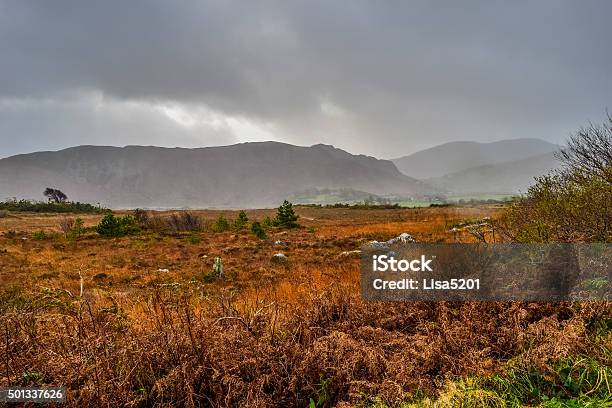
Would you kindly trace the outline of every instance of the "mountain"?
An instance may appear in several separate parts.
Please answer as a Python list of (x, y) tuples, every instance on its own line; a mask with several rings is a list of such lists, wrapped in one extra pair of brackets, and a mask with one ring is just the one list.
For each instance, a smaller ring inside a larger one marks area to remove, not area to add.
[(525, 138), (499, 141), (490, 143), (467, 142), (463, 141), (447, 143), (417, 152), (413, 154), (392, 160), (400, 171), (406, 175), (419, 179), (424, 179), (443, 176), (447, 174), (454, 173), (476, 167), (525, 159), (529, 157), (552, 152), (558, 149), (557, 145), (538, 139), (529, 139)]
[(442, 191), (449, 193), (511, 193), (526, 192), (528, 187), (534, 183), (534, 177), (544, 175), (560, 165), (552, 152), (534, 156), (525, 159), (475, 167), (448, 174), (441, 177), (431, 178), (424, 180), (429, 184)]
[(406, 196), (416, 196), (428, 190), (424, 183), (400, 173), (392, 162), (362, 155), (354, 155), (326, 144), (303, 147), (275, 142), (263, 142), (191, 149), (135, 146), (117, 147), (95, 146), (80, 146), (54, 152), (40, 152), (14, 156), (0, 160), (0, 199), (11, 197), (41, 199), (43, 190), (47, 187), (57, 188), (66, 193), (71, 200), (96, 203), (114, 208), (152, 207), (255, 207), (274, 206), (286, 198), (308, 189), (350, 189), (382, 195), (391, 194)]

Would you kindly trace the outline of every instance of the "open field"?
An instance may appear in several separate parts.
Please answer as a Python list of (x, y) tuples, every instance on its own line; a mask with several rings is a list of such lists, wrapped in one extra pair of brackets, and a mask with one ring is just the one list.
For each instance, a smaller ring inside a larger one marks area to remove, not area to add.
[[(0, 385), (66, 385), (70, 391), (69, 402), (76, 406), (134, 405), (243, 406), (396, 406), (414, 404), (420, 406), (493, 406), (577, 403), (609, 404), (612, 384), (611, 317), (610, 304), (434, 303), (365, 303), (359, 298), (359, 255), (352, 252), (369, 240), (386, 240), (407, 231), (420, 242), (469, 242), (474, 239), (467, 231), (452, 233), (450, 228), (473, 220), (498, 217), (503, 209), (493, 206), (401, 209), (340, 209), (297, 207), (301, 229), (270, 229), (266, 240), (257, 239), (249, 230), (213, 232), (208, 228), (220, 214), (235, 220), (237, 211), (192, 211), (205, 221), (203, 231), (171, 233), (147, 231), (121, 238), (103, 238), (89, 230), (77, 238), (65, 236), (58, 227), (64, 215), (7, 213), (0, 220)], [(224, 278), (210, 279), (215, 257), (223, 259)], [(274, 216), (275, 210), (247, 210), (250, 221)], [(86, 228), (97, 224), (102, 215), (80, 215)], [(288, 260), (278, 262), (272, 255), (282, 251)], [(155, 215), (166, 218), (171, 212), (159, 212)]]

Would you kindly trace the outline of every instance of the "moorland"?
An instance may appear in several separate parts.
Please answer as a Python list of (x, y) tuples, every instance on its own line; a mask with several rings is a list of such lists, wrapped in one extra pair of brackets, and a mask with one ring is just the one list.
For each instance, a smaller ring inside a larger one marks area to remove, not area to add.
[[(371, 240), (385, 240), (407, 232), (419, 242), (474, 242), (483, 236), (473, 232), (472, 225), (493, 225), (506, 211), (503, 205), (481, 205), (426, 208), (296, 206), (299, 228), (275, 226), (276, 209), (237, 211), (115, 211), (115, 219), (130, 219), (136, 227), (128, 233), (104, 236), (99, 228), (105, 213), (76, 214), (4, 211), (0, 220), (0, 314), (2, 334), (0, 382), (16, 385), (63, 385), (69, 388), (68, 405), (81, 406), (498, 406), (580, 403), (606, 404), (610, 402), (610, 304), (474, 302), (365, 302), (359, 294), (359, 248)], [(262, 234), (253, 230), (254, 221), (261, 225)]]

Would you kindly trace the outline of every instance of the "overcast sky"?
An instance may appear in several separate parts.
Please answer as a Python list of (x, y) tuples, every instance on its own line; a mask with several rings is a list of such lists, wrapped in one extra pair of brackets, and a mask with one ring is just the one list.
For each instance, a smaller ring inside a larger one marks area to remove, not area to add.
[(276, 140), (301, 145), (332, 144), (350, 151), (391, 159), (440, 143), (457, 140), (494, 141), (508, 138), (535, 137), (559, 143), (588, 120), (603, 121), (606, 108), (612, 109), (612, 1), (367, 1), (351, 0), (323, 1), (166, 1), (0, 0), (0, 157), (39, 150), (53, 150), (81, 144), (124, 145), (133, 144), (192, 147), (229, 144), (247, 141)]

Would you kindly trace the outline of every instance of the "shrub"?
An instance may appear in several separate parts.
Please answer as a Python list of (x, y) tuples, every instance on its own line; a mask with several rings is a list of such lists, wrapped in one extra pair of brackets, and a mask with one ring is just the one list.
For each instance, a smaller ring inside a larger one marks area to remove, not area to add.
[(74, 228), (75, 220), (71, 218), (70, 218), (65, 217), (60, 220), (59, 225), (60, 230), (65, 234), (68, 235), (70, 231)]
[(150, 219), (148, 212), (142, 209), (138, 208), (133, 211), (133, 216), (141, 228), (148, 228)]
[(189, 239), (188, 239), (191, 244), (196, 245), (200, 243), (201, 241), (201, 237), (198, 235), (194, 234), (190, 236)]
[(269, 216), (267, 216), (263, 219), (262, 224), (262, 226), (265, 228), (269, 228), (273, 226), (273, 222)]
[(536, 184), (530, 187), (526, 196), (516, 199), (510, 207), (502, 221), (504, 233), (516, 242), (612, 242), (612, 207), (611, 203), (612, 191), (612, 184), (598, 176), (576, 178), (573, 174), (562, 174), (544, 176), (536, 180)]
[(262, 240), (267, 238), (266, 232), (262, 226), (259, 222), (256, 221), (252, 223), (251, 227), (251, 231), (257, 238), (262, 239)]
[(106, 210), (88, 203), (72, 202), (44, 202), (25, 200), (19, 200), (13, 199), (1, 202), (0, 203), (0, 210), (30, 212), (63, 213), (102, 213), (108, 210)]
[(36, 240), (45, 240), (47, 237), (46, 233), (42, 230), (41, 230), (39, 231), (38, 231), (33, 234), (33, 238)]
[(226, 218), (222, 215), (220, 215), (213, 226), (213, 230), (216, 232), (222, 232), (227, 231), (230, 229), (230, 225)]
[(148, 216), (147, 222), (144, 226), (144, 228), (155, 231), (160, 232), (166, 232), (169, 228), (169, 222), (163, 217), (153, 214), (155, 215)]
[(237, 218), (234, 223), (234, 227), (236, 230), (240, 230), (244, 228), (247, 224), (248, 222), (248, 218), (245, 212), (246, 211), (241, 210), (239, 213)]
[(277, 214), (274, 221), (274, 225), (286, 228), (296, 228), (300, 225), (297, 223), (298, 217), (295, 213), (293, 208), (293, 204), (286, 200), (285, 200), (277, 210)]
[(592, 125), (579, 131), (568, 139), (567, 146), (557, 156), (565, 166), (560, 171), (538, 178), (526, 195), (515, 200), (502, 220), (502, 232), (513, 240), (519, 242), (612, 242), (612, 117), (608, 116), (608, 122), (600, 126)]
[(70, 230), (70, 235), (76, 238), (80, 236), (84, 231), (83, 225), (84, 223), (82, 219), (77, 217), (74, 222), (74, 225), (71, 231)]
[(60, 220), (59, 225), (60, 230), (68, 237), (75, 238), (79, 237), (85, 230), (83, 227), (83, 219), (79, 218), (74, 219), (65, 217)]
[(567, 169), (566, 174), (570, 175), (575, 179), (598, 177), (604, 180), (608, 183), (612, 183), (612, 117), (609, 113), (605, 122), (600, 125), (592, 124), (582, 128), (568, 139), (566, 148), (563, 149), (556, 155), (563, 163)]
[(200, 231), (202, 228), (202, 222), (200, 218), (196, 215), (186, 211), (178, 214), (172, 214), (168, 221), (169, 226), (172, 230), (176, 232), (183, 231)]
[(8, 211), (4, 210), (0, 210), (0, 218), (4, 218), (8, 217)]
[(138, 231), (139, 229), (135, 219), (129, 215), (122, 217), (116, 217), (111, 213), (106, 214), (95, 229), (101, 235), (107, 237), (118, 237), (132, 234)]

